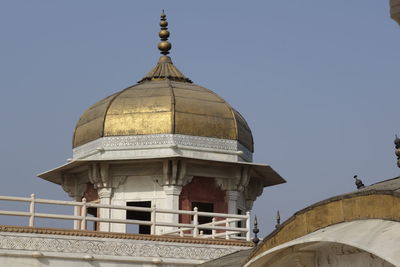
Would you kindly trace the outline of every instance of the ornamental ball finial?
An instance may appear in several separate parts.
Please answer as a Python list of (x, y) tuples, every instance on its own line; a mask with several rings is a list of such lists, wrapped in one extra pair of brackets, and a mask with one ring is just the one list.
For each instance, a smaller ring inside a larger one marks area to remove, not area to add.
[(281, 219), (279, 210), (277, 210), (276, 219), (276, 223), (275, 228), (279, 228), (280, 226), (280, 221)]
[(253, 237), (252, 242), (256, 245), (258, 244), (260, 240), (257, 235), (259, 232), (258, 225), (257, 216), (255, 216), (254, 220), (254, 224), (253, 228), (254, 238)]
[(160, 25), (161, 29), (159, 33), (159, 38), (160, 36), (161, 41), (158, 45), (158, 49), (162, 52), (159, 52), (164, 55), (168, 55), (170, 50), (172, 46), (170, 42), (168, 42), (168, 39), (170, 35), (170, 33), (168, 30), (167, 25), (168, 27), (168, 23), (166, 20), (166, 15), (164, 12), (164, 10), (162, 10), (162, 12), (160, 16)]
[(162, 52), (160, 53), (166, 55), (168, 54), (170, 49), (171, 49), (171, 43), (170, 43), (166, 41), (163, 41), (158, 44), (158, 49)]
[(166, 39), (168, 38), (170, 34), (168, 30), (160, 30), (159, 35), (159, 37), (162, 39), (160, 40)]

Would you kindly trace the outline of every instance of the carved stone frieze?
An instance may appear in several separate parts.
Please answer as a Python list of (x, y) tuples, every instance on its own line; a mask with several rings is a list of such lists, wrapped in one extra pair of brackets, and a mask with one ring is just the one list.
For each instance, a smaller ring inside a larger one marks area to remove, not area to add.
[(49, 235), (2, 233), (0, 236), (0, 250), (26, 251), (68, 253), (89, 254), (95, 256), (124, 256), (139, 257), (158, 258), (205, 260), (215, 259), (245, 248), (241, 247), (217, 245), (210, 245), (206, 246), (198, 244), (162, 242), (156, 241), (126, 240), (110, 239), (79, 237), (80, 238), (73, 237)]

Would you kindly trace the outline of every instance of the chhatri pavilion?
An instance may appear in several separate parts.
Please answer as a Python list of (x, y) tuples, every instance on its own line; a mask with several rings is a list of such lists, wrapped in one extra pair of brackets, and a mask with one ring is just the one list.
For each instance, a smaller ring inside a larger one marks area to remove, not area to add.
[[(284, 222), (278, 221), (275, 230), (261, 240), (257, 236), (258, 231), (255, 219), (253, 228), (251, 211), (254, 203), (265, 187), (285, 183), (284, 179), (267, 164), (252, 163), (254, 145), (251, 130), (243, 116), (214, 92), (195, 84), (176, 67), (169, 56), (171, 46), (165, 12), (161, 16), (158, 48), (162, 55), (155, 67), (136, 84), (99, 101), (83, 112), (73, 132), (73, 157), (64, 165), (43, 173), (39, 177), (62, 187), (73, 201), (39, 199), (34, 194), (29, 198), (0, 196), (0, 201), (23, 202), (28, 205), (28, 211), (0, 210), (0, 215), (26, 217), (27, 226), (0, 225), (0, 265), (17, 267), (34, 266), (89, 266), (104, 267), (151, 266), (260, 267), (323, 267), (342, 266), (363, 267), (368, 266), (385, 267), (400, 266), (400, 176), (366, 186), (357, 178), (355, 191), (326, 199), (300, 210)], [(39, 212), (42, 205), (70, 207), (70, 214)], [(391, 17), (399, 23), (400, 0), (391, 0)], [(51, 228), (42, 226), (39, 219), (63, 220), (68, 222), (70, 227), (55, 223)], [(397, 161), (400, 168), (400, 138), (395, 139)]]
[[(7, 198), (2, 200), (29, 202), (29, 212), (5, 214), (29, 217), (28, 227), (4, 227), (0, 230), (12, 247), (5, 258), (0, 257), (0, 262), (16, 266), (27, 266), (33, 262), (39, 266), (44, 262), (59, 266), (79, 266), (85, 259), (103, 266), (113, 266), (118, 262), (131, 266), (149, 266), (153, 264), (165, 266), (187, 265), (192, 266), (237, 251), (245, 250), (254, 246), (251, 240), (251, 211), (254, 202), (266, 187), (284, 183), (284, 179), (267, 164), (253, 163), (254, 142), (251, 130), (243, 116), (222, 98), (212, 91), (195, 84), (176, 67), (169, 56), (171, 46), (166, 16), (163, 11), (161, 16), (158, 48), (162, 54), (156, 66), (135, 84), (99, 101), (84, 111), (76, 125), (73, 135), (73, 157), (64, 165), (43, 173), (38, 177), (59, 185), (74, 201), (58, 201), (38, 199), (33, 194), (31, 198)], [(41, 228), (37, 218), (70, 220), (72, 229)], [(41, 213), (37, 212), (39, 205), (62, 205), (72, 207), (74, 212), (70, 215)], [(19, 248), (20, 242), (30, 244)]]

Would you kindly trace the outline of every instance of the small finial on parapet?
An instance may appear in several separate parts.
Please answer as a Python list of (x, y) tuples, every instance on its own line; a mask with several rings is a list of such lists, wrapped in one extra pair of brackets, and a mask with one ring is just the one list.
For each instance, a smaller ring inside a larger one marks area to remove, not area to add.
[(257, 235), (259, 232), (257, 218), (257, 216), (255, 216), (254, 223), (253, 231), (254, 235), (254, 239), (253, 237), (252, 242), (256, 245), (258, 244), (260, 240)]
[(279, 210), (277, 210), (276, 221), (276, 223), (275, 228), (279, 228), (280, 224), (280, 219), (281, 221), (280, 214)]
[(395, 134), (395, 138), (394, 142), (396, 150), (395, 149), (395, 154), (397, 157), (397, 165), (400, 169), (400, 138), (396, 135)]
[(365, 186), (362, 181), (363, 180), (358, 179), (358, 176), (356, 175), (354, 175), (355, 183), (357, 187), (357, 189), (361, 189), (365, 187)]
[(172, 46), (170, 42), (168, 42), (168, 37), (170, 36), (170, 32), (169, 32), (167, 27), (168, 25), (168, 23), (166, 19), (166, 15), (164, 12), (164, 10), (162, 10), (160, 21), (160, 25), (161, 29), (159, 33), (159, 38), (160, 36), (161, 41), (158, 45), (158, 49), (162, 52), (159, 52), (164, 55), (168, 55), (170, 50)]

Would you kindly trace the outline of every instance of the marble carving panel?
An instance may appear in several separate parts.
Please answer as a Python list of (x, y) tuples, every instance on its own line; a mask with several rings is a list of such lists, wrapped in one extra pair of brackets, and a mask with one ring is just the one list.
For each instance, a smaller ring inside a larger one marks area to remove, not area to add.
[(147, 257), (155, 257), (179, 259), (208, 260), (214, 259), (234, 252), (244, 248), (226, 246), (208, 246), (183, 243), (173, 243), (131, 240), (112, 240), (89, 238), (70, 238), (54, 236), (31, 236), (16, 234), (11, 235), (5, 234), (0, 234), (0, 249), (47, 252), (70, 253), (81, 253), (93, 255)]

